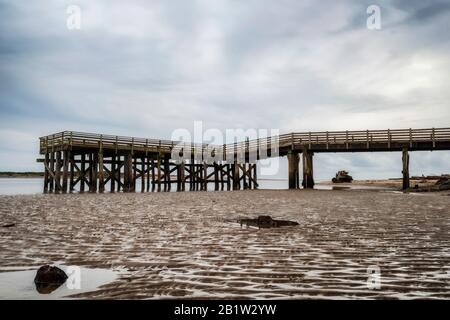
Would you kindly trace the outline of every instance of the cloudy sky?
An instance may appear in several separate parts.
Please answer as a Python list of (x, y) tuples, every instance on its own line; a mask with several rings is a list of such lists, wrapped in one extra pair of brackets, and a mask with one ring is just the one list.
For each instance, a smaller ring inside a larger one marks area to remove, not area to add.
[[(0, 170), (42, 170), (35, 160), (38, 156), (37, 137), (62, 130), (70, 130), (149, 137), (170, 138), (173, 130), (179, 128), (192, 129), (194, 120), (202, 120), (206, 128), (276, 128), (283, 132), (296, 131), (444, 127), (450, 127), (450, 0), (339, 1), (293, 0), (202, 0), (61, 1), (0, 0)], [(400, 176), (401, 154), (399, 153), (316, 155), (315, 173), (318, 178), (327, 178), (340, 168), (350, 169), (357, 178)], [(412, 174), (450, 172), (450, 152), (424, 152), (411, 155)], [(70, 4), (81, 7), (81, 30), (67, 29), (67, 8)], [(381, 30), (367, 30), (368, 5), (379, 5), (381, 9)]]

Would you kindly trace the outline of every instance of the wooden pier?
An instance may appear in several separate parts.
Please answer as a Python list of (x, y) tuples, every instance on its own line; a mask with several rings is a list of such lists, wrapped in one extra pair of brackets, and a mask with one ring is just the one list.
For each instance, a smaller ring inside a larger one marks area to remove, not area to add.
[[(234, 190), (258, 188), (256, 161), (277, 156), (288, 157), (289, 189), (314, 187), (313, 162), (313, 153), (330, 152), (378, 152), (393, 151), (402, 152), (403, 173), (403, 189), (409, 188), (409, 152), (416, 151), (450, 150), (450, 128), (433, 128), (426, 129), (375, 130), (292, 133), (277, 136), (222, 145), (190, 144), (167, 140), (148, 139), (66, 131), (46, 136), (40, 138), (40, 153), (45, 158), (37, 160), (43, 163), (45, 168), (44, 183), (44, 193), (91, 192), (128, 192), (179, 191)], [(300, 182), (300, 154), (302, 159), (302, 179)]]

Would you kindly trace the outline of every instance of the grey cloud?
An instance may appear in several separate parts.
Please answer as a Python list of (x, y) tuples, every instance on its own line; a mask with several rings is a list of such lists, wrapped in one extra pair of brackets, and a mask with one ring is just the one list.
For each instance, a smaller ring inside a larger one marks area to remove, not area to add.
[[(173, 129), (181, 127), (191, 128), (194, 120), (204, 120), (205, 127), (230, 128), (279, 128), (283, 131), (299, 131), (390, 127), (447, 126), (450, 113), (447, 103), (450, 99), (447, 86), (450, 72), (450, 38), (442, 29), (448, 24), (446, 2), (403, 1), (382, 2), (383, 30), (371, 33), (365, 26), (366, 8), (373, 1), (268, 1), (151, 1), (137, 0), (125, 2), (98, 1), (77, 1), (82, 9), (82, 31), (68, 31), (65, 26), (65, 8), (73, 1), (24, 1), (0, 0), (0, 128), (5, 133), (0, 140), (0, 147), (12, 139), (30, 140), (26, 144), (31, 151), (19, 167), (34, 166), (35, 150), (30, 149), (36, 142), (32, 137), (65, 129), (96, 131), (115, 134), (169, 138)], [(343, 155), (335, 155), (332, 159), (341, 159), (340, 163), (364, 169), (383, 165), (381, 160), (374, 164), (361, 155), (349, 160)], [(333, 171), (330, 163), (317, 160), (322, 172)]]

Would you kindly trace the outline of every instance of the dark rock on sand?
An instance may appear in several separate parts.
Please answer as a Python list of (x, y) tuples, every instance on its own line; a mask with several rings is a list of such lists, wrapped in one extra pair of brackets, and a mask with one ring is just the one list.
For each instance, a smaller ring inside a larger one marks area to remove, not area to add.
[(269, 216), (258, 216), (258, 218), (254, 219), (240, 219), (238, 220), (242, 227), (243, 223), (244, 224), (248, 227), (249, 226), (254, 226), (260, 228), (270, 228), (288, 226), (293, 226), (298, 225), (298, 223), (294, 221), (282, 220), (275, 220), (273, 219)]
[(6, 224), (1, 226), (1, 227), (6, 228), (14, 227), (15, 225), (15, 223), (9, 223), (11, 224)]
[(35, 285), (38, 292), (46, 294), (50, 293), (56, 289), (64, 283), (68, 278), (65, 272), (56, 266), (44, 265), (38, 269), (37, 273), (34, 280)]

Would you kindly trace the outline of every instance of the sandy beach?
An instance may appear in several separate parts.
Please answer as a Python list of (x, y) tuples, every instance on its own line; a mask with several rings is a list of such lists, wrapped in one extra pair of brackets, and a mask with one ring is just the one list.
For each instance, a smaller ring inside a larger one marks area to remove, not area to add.
[[(250, 190), (252, 191), (122, 194), (14, 195), (0, 197), (0, 224), (15, 223), (14, 227), (0, 228), (0, 272), (6, 272), (25, 267), (34, 268), (50, 263), (109, 269), (119, 272), (119, 278), (93, 291), (77, 295), (76, 298), (227, 298), (275, 298), (450, 298), (450, 193), (405, 194), (400, 192), (373, 190), (310, 190)], [(270, 215), (275, 218), (297, 221), (299, 226), (270, 229), (242, 228), (235, 221), (240, 217), (255, 217), (259, 215)], [(381, 288), (369, 289), (367, 285), (367, 267), (379, 266), (381, 274)]]

